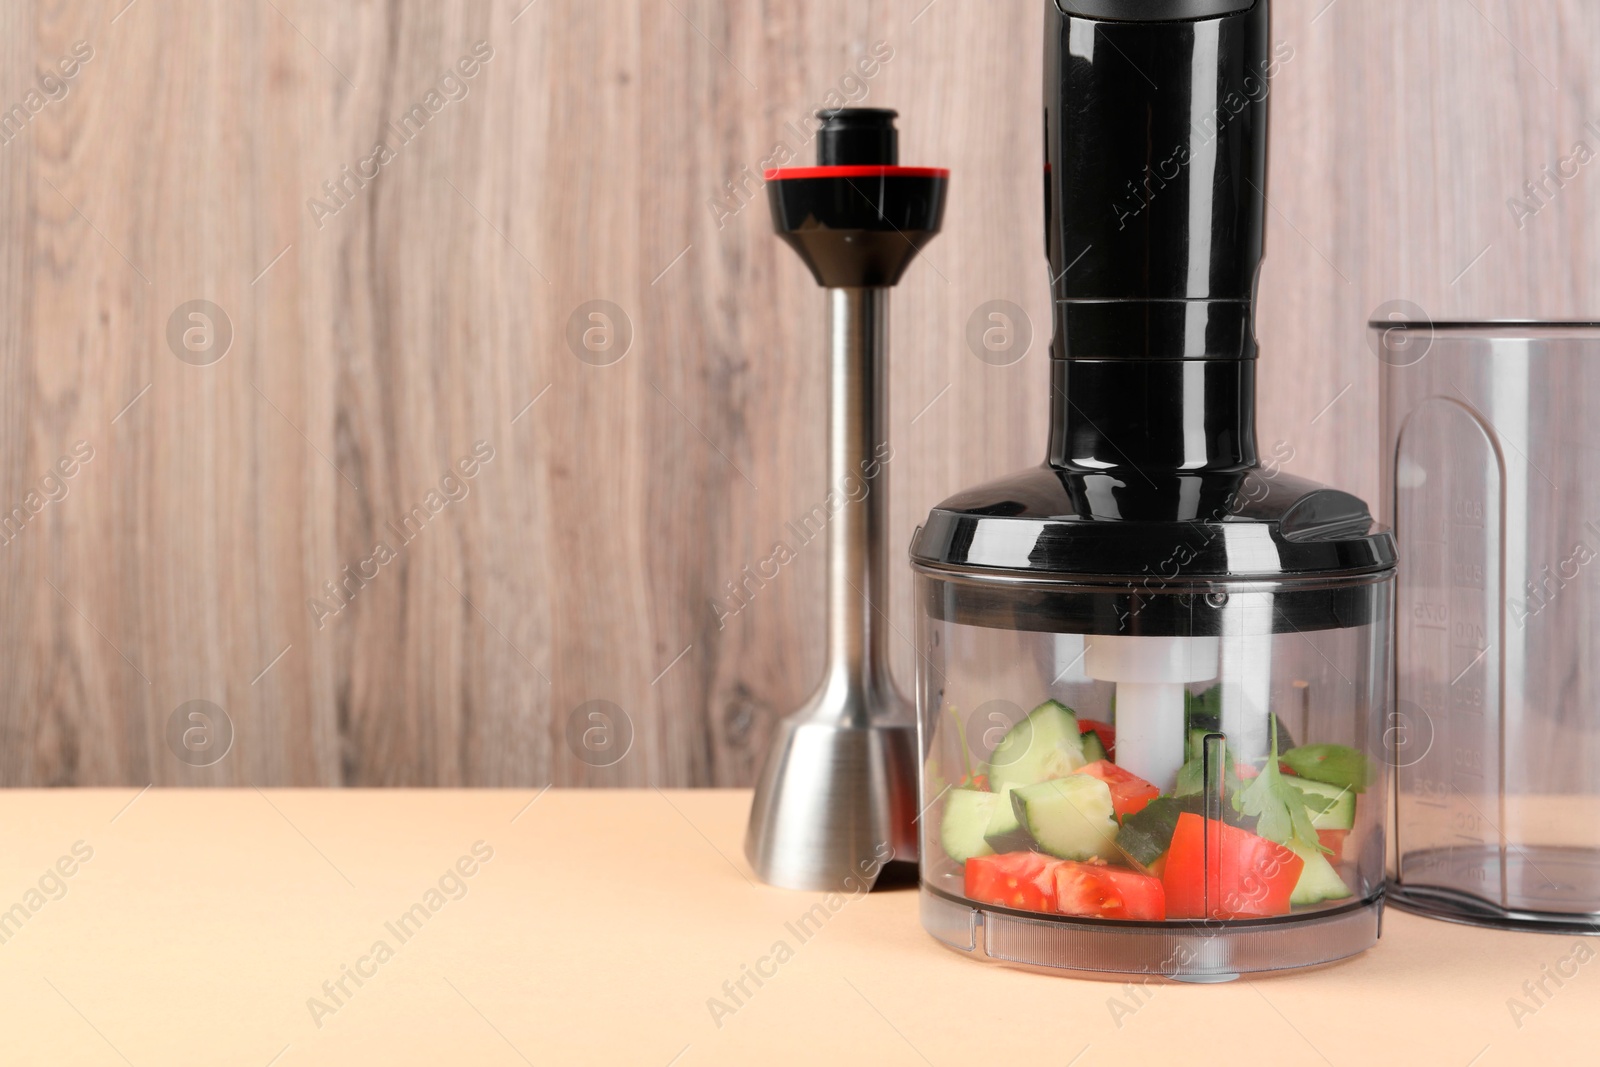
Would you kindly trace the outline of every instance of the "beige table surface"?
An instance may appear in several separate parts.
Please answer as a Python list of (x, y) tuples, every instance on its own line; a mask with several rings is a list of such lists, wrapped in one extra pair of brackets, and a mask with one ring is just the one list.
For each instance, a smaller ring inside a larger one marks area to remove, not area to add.
[[(28, 918), (0, 929), (0, 1064), (120, 1065), (497, 1064), (596, 1063), (650, 1067), (789, 1063), (986, 1065), (1217, 1064), (1441, 1065), (1594, 1064), (1600, 1037), (1600, 962), (1587, 962), (1539, 1009), (1514, 1022), (1507, 1000), (1573, 951), (1575, 937), (1514, 935), (1421, 920), (1390, 910), (1381, 946), (1353, 961), (1317, 972), (1211, 987), (1159, 985), (1133, 999), (1118, 985), (1041, 976), (973, 963), (939, 946), (919, 930), (915, 891), (881, 893), (847, 903), (804, 943), (789, 928), (819, 897), (752, 884), (741, 850), (747, 792), (547, 792), (468, 792), (136, 791), (0, 792), (0, 910), (20, 903)], [(715, 1020), (707, 1002), (784, 940), (793, 953), (735, 1012)], [(476, 843), (493, 857), (431, 902), (426, 894)], [(321, 987), (357, 964), (370, 975), (336, 1006)], [(438, 908), (403, 942), (387, 926), (418, 903)], [(381, 939), (393, 950), (385, 962), (360, 962)], [(336, 1008), (314, 1020), (309, 997)]]

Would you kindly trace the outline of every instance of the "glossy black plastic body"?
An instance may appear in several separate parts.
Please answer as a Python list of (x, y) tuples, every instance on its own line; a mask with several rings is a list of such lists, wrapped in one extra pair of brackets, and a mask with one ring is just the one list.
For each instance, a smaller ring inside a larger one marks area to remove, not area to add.
[[(1256, 3), (1251, 10), (1215, 18), (1171, 22), (1109, 21), (1067, 14), (1047, 3), (1045, 107), (1048, 251), (1056, 299), (1078, 304), (1058, 337), (1058, 357), (1117, 358), (1248, 358), (1254, 354), (1248, 312), (1264, 248), (1268, 80), (1275, 68), (1266, 3)], [(1196, 310), (1184, 303), (1221, 304)]]
[(847, 173), (840, 176), (774, 178), (766, 183), (776, 232), (801, 256), (821, 286), (832, 288), (853, 287), (884, 287), (896, 285), (919, 251), (938, 234), (942, 221), (948, 177), (919, 174), (860, 175)]
[(1047, 244), (1056, 310), (1052, 357), (1068, 362), (1053, 373), (1054, 431), (1050, 456), (1052, 463), (1177, 468), (1241, 469), (1255, 464), (1253, 298), (1264, 242), (1268, 79), (1274, 68), (1265, 0), (1221, 17), (1151, 22), (1163, 4), (1120, 4), (1121, 21), (1084, 17), (1047, 2), (1045, 95)]
[[(1046, 230), (1056, 320), (1050, 367), (1051, 433), (1045, 465), (957, 494), (933, 510), (912, 547), (917, 568), (950, 582), (948, 610), (1019, 628), (1050, 628), (1049, 610), (1069, 608), (1055, 593), (1036, 605), (1026, 584), (1126, 577), (1138, 584), (1297, 579), (1337, 583), (1392, 570), (1394, 543), (1357, 497), (1288, 475), (1282, 454), (1263, 465), (1256, 434), (1254, 297), (1264, 250), (1268, 80), (1285, 56), (1270, 45), (1270, 0), (1045, 0)], [(1330, 592), (1312, 595), (1282, 625), (1316, 628), (1355, 624), (1364, 613)], [(1174, 619), (1175, 633), (1195, 622)]]
[(819, 285), (830, 288), (886, 287), (895, 286), (919, 251), (937, 235), (942, 224), (949, 173), (941, 169), (900, 167), (894, 110), (876, 108), (843, 108), (818, 111), (817, 167), (770, 171), (767, 186), (775, 231), (801, 256)]

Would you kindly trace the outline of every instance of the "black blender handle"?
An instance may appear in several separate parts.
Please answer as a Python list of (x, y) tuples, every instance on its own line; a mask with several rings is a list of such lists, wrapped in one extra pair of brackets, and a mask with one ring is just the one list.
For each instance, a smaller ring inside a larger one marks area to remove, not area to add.
[(1255, 356), (1251, 308), (1264, 237), (1268, 79), (1282, 60), (1269, 47), (1269, 0), (1046, 0), (1047, 239), (1055, 299), (1068, 303), (1057, 358), (1248, 359)]
[[(1056, 318), (1051, 351), (1052, 436), (1048, 460), (1055, 468), (1127, 472), (1248, 470), (1259, 463), (1255, 423), (1255, 286), (1264, 251), (1269, 80), (1286, 55), (1270, 47), (1270, 0), (1045, 0), (1046, 232)], [(1129, 501), (1129, 511), (1151, 510)]]

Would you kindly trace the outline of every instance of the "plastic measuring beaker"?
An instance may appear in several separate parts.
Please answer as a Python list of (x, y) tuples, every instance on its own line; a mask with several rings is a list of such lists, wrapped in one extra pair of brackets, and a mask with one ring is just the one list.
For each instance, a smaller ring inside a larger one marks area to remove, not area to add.
[(1383, 509), (1398, 538), (1400, 555), (1396, 608), (1396, 699), (1384, 740), (1395, 769), (1395, 831), (1390, 837), (1389, 899), (1400, 906), (1442, 918), (1498, 926), (1600, 933), (1600, 323), (1472, 322), (1373, 322), (1375, 347), (1382, 359)]

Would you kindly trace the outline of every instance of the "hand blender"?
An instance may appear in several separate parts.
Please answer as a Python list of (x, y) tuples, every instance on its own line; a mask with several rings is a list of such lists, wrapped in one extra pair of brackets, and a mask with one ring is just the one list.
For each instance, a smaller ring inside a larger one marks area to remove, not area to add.
[[(1328, 962), (1362, 951), (1377, 939), (1384, 882), (1382, 733), (1390, 695), (1394, 541), (1356, 497), (1289, 475), (1287, 443), (1263, 458), (1256, 441), (1254, 297), (1264, 244), (1270, 0), (1045, 0), (1046, 238), (1056, 317), (1049, 371), (1051, 432), (1044, 464), (956, 495), (933, 509), (911, 546), (918, 619), (923, 925), (942, 943), (981, 959), (1082, 974), (1143, 974), (1201, 982)], [(970, 708), (1015, 707), (999, 725), (972, 722)]]
[(838, 109), (819, 112), (818, 166), (772, 170), (766, 174), (775, 230), (801, 257), (827, 294), (830, 373), (827, 550), (827, 662), (823, 683), (803, 707), (783, 720), (757, 784), (744, 849), (757, 875), (768, 883), (794, 889), (837, 890), (874, 883), (888, 862), (916, 860), (915, 716), (890, 676), (885, 647), (887, 599), (886, 542), (888, 461), (886, 383), (888, 292), (941, 225), (948, 171), (900, 166), (893, 110)]

